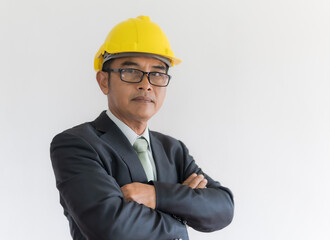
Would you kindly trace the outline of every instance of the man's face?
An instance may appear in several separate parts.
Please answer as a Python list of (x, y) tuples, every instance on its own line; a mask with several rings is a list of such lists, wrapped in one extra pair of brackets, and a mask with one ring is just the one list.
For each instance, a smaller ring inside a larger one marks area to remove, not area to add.
[[(108, 104), (112, 113), (125, 123), (136, 122), (146, 122), (159, 110), (163, 103), (166, 93), (166, 87), (159, 87), (151, 85), (148, 80), (146, 75), (144, 75), (143, 80), (139, 83), (128, 83), (121, 80), (119, 72), (111, 72), (110, 79), (110, 85), (108, 88), (108, 92), (103, 91), (102, 86), (101, 89), (108, 97)], [(141, 70), (145, 72), (159, 72), (166, 73), (167, 68), (165, 63), (155, 58), (143, 57), (127, 57), (123, 58), (114, 59), (110, 65), (111, 69), (128, 68), (132, 68)]]

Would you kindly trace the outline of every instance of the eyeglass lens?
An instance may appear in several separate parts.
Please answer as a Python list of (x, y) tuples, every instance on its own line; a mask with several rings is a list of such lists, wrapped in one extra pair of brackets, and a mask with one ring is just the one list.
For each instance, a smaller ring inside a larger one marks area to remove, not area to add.
[[(121, 69), (120, 74), (121, 74), (121, 78), (123, 81), (132, 82), (138, 82), (142, 81), (143, 75), (144, 77), (145, 72), (135, 69)], [(148, 78), (151, 84), (159, 86), (167, 86), (169, 81), (170, 76), (164, 73), (155, 72), (151, 72), (149, 73), (148, 74)]]

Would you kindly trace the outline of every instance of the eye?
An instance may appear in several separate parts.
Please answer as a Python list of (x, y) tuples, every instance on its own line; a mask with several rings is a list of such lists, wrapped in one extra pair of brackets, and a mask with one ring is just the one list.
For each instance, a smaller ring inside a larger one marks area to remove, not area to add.
[(165, 75), (163, 73), (157, 72), (152, 72), (152, 75), (156, 77), (159, 77)]

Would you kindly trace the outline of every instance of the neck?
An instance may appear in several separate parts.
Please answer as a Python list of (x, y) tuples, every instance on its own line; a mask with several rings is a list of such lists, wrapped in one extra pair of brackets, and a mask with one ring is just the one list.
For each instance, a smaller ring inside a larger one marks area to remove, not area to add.
[(142, 120), (128, 119), (121, 116), (114, 111), (111, 111), (111, 113), (121, 121), (127, 125), (130, 128), (138, 135), (142, 135), (146, 129), (147, 127), (147, 121)]
[(131, 128), (137, 135), (142, 135), (145, 130), (146, 130), (147, 125), (146, 121), (145, 123), (135, 123), (134, 121), (134, 123), (123, 121), (125, 120), (122, 120), (125, 124)]

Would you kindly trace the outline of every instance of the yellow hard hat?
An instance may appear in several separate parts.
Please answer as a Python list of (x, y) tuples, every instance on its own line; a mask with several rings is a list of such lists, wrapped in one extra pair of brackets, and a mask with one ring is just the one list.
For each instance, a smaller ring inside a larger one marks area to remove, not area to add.
[(119, 53), (143, 53), (157, 55), (169, 59), (171, 66), (179, 64), (181, 60), (175, 57), (173, 52), (171, 49), (168, 39), (165, 34), (158, 25), (150, 21), (149, 16), (140, 16), (136, 18), (131, 18), (118, 24), (111, 30), (103, 44), (95, 56), (94, 63), (94, 68), (97, 72), (102, 69), (103, 61), (103, 57), (105, 53), (113, 54), (114, 56)]

